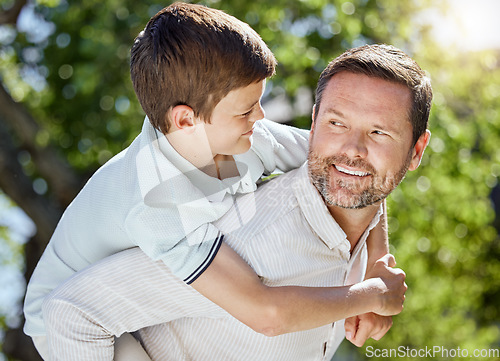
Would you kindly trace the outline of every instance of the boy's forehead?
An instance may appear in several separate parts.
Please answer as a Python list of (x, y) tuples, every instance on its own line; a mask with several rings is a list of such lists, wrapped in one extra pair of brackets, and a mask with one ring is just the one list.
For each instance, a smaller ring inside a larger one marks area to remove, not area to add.
[(263, 94), (265, 87), (265, 80), (254, 83), (247, 86), (238, 88), (231, 91), (223, 98), (221, 100), (217, 106), (222, 105), (227, 105), (231, 106), (236, 109), (247, 109), (252, 107), (259, 102)]

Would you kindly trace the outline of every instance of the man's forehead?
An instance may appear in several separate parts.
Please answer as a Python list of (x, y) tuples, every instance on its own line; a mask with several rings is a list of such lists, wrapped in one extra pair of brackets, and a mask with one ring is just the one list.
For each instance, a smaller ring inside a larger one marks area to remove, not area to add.
[[(411, 104), (411, 92), (405, 85), (377, 77), (354, 73), (346, 72), (341, 72), (330, 79), (324, 92), (321, 103), (332, 104), (338, 104), (362, 106), (366, 105), (374, 109), (378, 108), (380, 110), (397, 108), (399, 111), (403, 105), (406, 110), (410, 110)], [(339, 107), (335, 107), (335, 111), (340, 111)]]
[(372, 75), (344, 70), (332, 76), (329, 80), (326, 88), (339, 88), (346, 87), (351, 88), (355, 87), (355, 88), (366, 85), (376, 86), (391, 89), (398, 92), (411, 94), (410, 90), (406, 85), (396, 81), (380, 77), (381, 76)]
[(340, 120), (355, 120), (361, 117), (372, 125), (379, 128), (389, 129), (400, 134), (412, 130), (407, 127), (412, 128), (410, 119), (411, 105), (411, 91), (404, 85), (384, 79), (356, 73), (342, 72), (331, 78), (324, 92), (319, 107), (316, 111), (327, 118), (334, 118)]

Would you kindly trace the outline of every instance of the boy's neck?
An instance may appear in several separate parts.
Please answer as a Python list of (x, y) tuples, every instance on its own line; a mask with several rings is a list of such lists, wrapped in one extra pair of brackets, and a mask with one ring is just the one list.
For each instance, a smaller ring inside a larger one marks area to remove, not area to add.
[(212, 177), (220, 179), (224, 179), (239, 176), (239, 172), (236, 166), (234, 159), (231, 155), (223, 155), (217, 154), (213, 159), (213, 163), (210, 164), (204, 167), (198, 168), (203, 172)]
[(165, 135), (170, 144), (181, 156), (192, 164), (197, 168), (208, 175), (215, 178), (222, 179), (238, 176), (239, 173), (232, 155), (213, 154), (206, 138), (202, 137), (195, 137), (191, 134), (187, 134), (181, 131), (176, 131)]

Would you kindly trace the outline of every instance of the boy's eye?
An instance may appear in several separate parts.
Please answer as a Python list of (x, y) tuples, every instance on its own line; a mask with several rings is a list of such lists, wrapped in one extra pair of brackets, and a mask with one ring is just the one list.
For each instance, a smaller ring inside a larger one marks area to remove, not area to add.
[(252, 109), (247, 112), (240, 115), (242, 117), (246, 117), (250, 115), (252, 113), (253, 109)]

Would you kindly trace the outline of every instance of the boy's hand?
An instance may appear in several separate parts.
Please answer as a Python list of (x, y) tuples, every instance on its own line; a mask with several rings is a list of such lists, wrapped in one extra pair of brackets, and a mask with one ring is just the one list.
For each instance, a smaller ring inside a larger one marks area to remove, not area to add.
[(370, 287), (375, 287), (379, 300), (379, 305), (372, 311), (382, 316), (389, 316), (397, 314), (401, 312), (403, 308), (403, 303), (405, 299), (405, 293), (407, 289), (407, 286), (405, 282), (406, 275), (401, 269), (393, 268), (396, 264), (394, 256), (387, 254), (378, 260), (372, 268), (369, 275), (366, 276), (371, 278), (364, 281), (368, 283)]
[(350, 317), (345, 320), (345, 328), (346, 338), (357, 347), (363, 346), (367, 339), (372, 338), (376, 340), (380, 340), (392, 326), (392, 316), (381, 316), (374, 313), (367, 313), (361, 315)]

